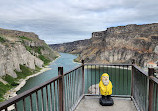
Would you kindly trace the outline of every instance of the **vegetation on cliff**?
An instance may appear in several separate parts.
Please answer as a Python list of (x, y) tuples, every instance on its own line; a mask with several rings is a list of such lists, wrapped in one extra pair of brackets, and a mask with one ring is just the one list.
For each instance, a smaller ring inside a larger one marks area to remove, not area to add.
[(0, 42), (3, 43), (7, 41), (2, 37), (0, 37)]
[(31, 75), (40, 71), (42, 67), (49, 64), (52, 61), (59, 56), (59, 54), (51, 49), (44, 41), (39, 39), (37, 35), (31, 32), (23, 32), (14, 30), (10, 30), (2, 29), (0, 28), (0, 74), (0, 101), (3, 101), (3, 95), (10, 89), (18, 85), (18, 81), (21, 79), (23, 79), (30, 75)]
[(24, 36), (17, 36), (21, 39), (32, 41), (33, 40), (29, 38)]
[(17, 78), (15, 80), (23, 79), (24, 78), (35, 73), (39, 72), (41, 68), (40, 69), (37, 65), (36, 68), (34, 70), (29, 68), (24, 65), (20, 65), (21, 72), (20, 70), (20, 72), (15, 70), (16, 74), (17, 74)]
[(4, 83), (0, 82), (0, 102), (4, 101), (3, 95), (11, 88), (13, 88), (9, 85), (11, 84), (7, 84), (5, 85)]
[(17, 78), (13, 78), (13, 77), (7, 74), (8, 75), (2, 76), (2, 79), (6, 81), (8, 84), (6, 84), (6, 85), (1, 82), (0, 83), (0, 90), (1, 88), (0, 93), (0, 102), (4, 100), (3, 96), (8, 90), (17, 86), (18, 85), (19, 85), (18, 81), (21, 79), (23, 79), (30, 75), (31, 75), (40, 71), (42, 69), (40, 68), (37, 66), (36, 66), (35, 70), (29, 68), (24, 65), (20, 65), (21, 72), (20, 70), (20, 72), (15, 70), (16, 74), (17, 74)]

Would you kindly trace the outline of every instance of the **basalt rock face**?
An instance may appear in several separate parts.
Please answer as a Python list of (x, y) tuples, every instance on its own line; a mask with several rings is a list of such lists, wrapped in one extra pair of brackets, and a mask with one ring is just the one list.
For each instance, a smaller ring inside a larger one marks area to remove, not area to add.
[[(58, 51), (72, 53), (78, 53), (80, 54), (78, 58), (77, 59), (79, 62), (82, 58), (83, 59), (87, 62), (94, 63), (128, 63), (132, 60), (130, 59), (135, 59), (137, 64), (141, 66), (146, 66), (147, 62), (152, 61), (157, 61), (158, 59), (158, 23), (153, 23), (155, 24), (135, 25), (135, 24), (123, 26), (113, 27), (107, 29), (107, 30), (99, 32), (93, 32), (92, 34), (92, 38), (88, 40), (78, 42), (78, 41), (73, 42), (69, 43), (55, 45), (51, 45), (52, 48)], [(76, 44), (74, 43), (79, 43), (77, 44), (71, 47), (71, 44)], [(83, 48), (78, 48), (80, 47), (85, 47)]]
[(52, 60), (55, 59), (58, 55), (58, 53), (57, 53), (48, 47), (48, 46), (44, 41), (39, 39), (37, 35), (31, 32), (25, 32), (13, 30), (9, 30), (3, 29), (0, 28), (0, 77), (1, 77), (7, 74), (15, 78), (17, 77), (15, 70), (19, 72), (21, 71), (20, 66), (20, 65), (24, 65), (29, 68), (31, 69), (35, 69), (36, 66), (41, 67), (43, 67), (44, 63), (43, 59), (40, 58), (41, 56), (50, 59), (48, 60)]
[(90, 46), (91, 42), (91, 40), (87, 39), (86, 40), (82, 40), (71, 42), (60, 44), (56, 44), (50, 45), (51, 48), (59, 52), (69, 53), (76, 54), (81, 54), (82, 52), (82, 51), (86, 50), (87, 47)]

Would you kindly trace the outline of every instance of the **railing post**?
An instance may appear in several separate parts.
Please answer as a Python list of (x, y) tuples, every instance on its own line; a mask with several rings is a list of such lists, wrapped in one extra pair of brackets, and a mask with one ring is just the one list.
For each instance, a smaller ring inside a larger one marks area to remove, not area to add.
[(63, 67), (58, 67), (58, 75), (59, 75), (63, 76), (59, 79), (59, 111), (64, 111), (64, 82), (63, 71)]
[(150, 76), (153, 76), (154, 74), (154, 69), (153, 68), (149, 68), (148, 70), (149, 82), (149, 98), (148, 96), (149, 100), (149, 105), (148, 109), (149, 107), (148, 111), (152, 111), (153, 103), (153, 97), (154, 87), (154, 83), (151, 79), (150, 81)]
[(83, 96), (85, 92), (85, 88), (84, 75), (84, 60), (82, 60), (82, 92)]
[(131, 97), (133, 97), (133, 89), (134, 77), (134, 66), (133, 65), (135, 64), (135, 60), (133, 58), (131, 62), (132, 62), (132, 73), (131, 77), (132, 75), (131, 80)]

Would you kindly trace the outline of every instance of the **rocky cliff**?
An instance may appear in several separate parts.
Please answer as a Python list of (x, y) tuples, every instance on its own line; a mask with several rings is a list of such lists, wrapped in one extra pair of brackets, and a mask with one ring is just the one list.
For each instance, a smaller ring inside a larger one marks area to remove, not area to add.
[(21, 68), (20, 67), (21, 65), (33, 70), (35, 70), (36, 67), (42, 67), (47, 64), (51, 61), (55, 59), (58, 55), (58, 53), (57, 53), (48, 47), (48, 46), (44, 41), (39, 39), (37, 35), (31, 32), (25, 32), (13, 30), (9, 30), (3, 29), (0, 28), (0, 77), (4, 77), (5, 75), (9, 75), (14, 78), (18, 77), (17, 76), (16, 72), (21, 72)]
[(76, 60), (76, 61), (80, 61), (82, 59), (86, 60), (85, 61), (85, 62), (96, 63), (128, 63), (132, 60), (130, 59), (135, 59), (137, 64), (141, 66), (146, 66), (146, 65), (149, 61), (153, 61), (153, 62), (158, 60), (158, 23), (153, 23), (155, 24), (149, 24), (139, 25), (133, 24), (124, 26), (112, 27), (106, 29), (108, 30), (97, 32), (93, 32), (92, 34), (92, 38), (90, 39), (72, 42), (68, 43), (60, 44), (55, 44), (49, 45), (55, 50), (61, 52), (66, 52), (75, 54), (79, 54), (79, 56)]

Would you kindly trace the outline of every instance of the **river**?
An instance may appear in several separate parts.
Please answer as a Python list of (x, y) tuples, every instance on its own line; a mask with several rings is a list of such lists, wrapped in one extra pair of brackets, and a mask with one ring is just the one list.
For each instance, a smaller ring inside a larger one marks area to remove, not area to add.
[(74, 60), (77, 56), (70, 54), (65, 53), (61, 53), (59, 54), (62, 55), (49, 65), (50, 69), (51, 67), (52, 69), (45, 72), (39, 75), (29, 79), (24, 86), (25, 87), (23, 87), (16, 93), (19, 94), (27, 90), (39, 85), (43, 83), (51, 78), (52, 78), (58, 75), (58, 67), (62, 67), (61, 66), (64, 68), (64, 72), (66, 72), (80, 65), (79, 63), (73, 62), (73, 58)]
[[(95, 66), (95, 68), (94, 70), (94, 66), (85, 66), (85, 93), (88, 93), (88, 89), (91, 85), (99, 83), (101, 75), (106, 72), (107, 73), (108, 73), (112, 82), (113, 86), (113, 94), (116, 95), (130, 95), (130, 91), (131, 75), (131, 71), (127, 66), (123, 67), (124, 66), (116, 67), (107, 67), (103, 65), (101, 66)], [(74, 60), (77, 56), (70, 54), (64, 53), (60, 53), (61, 56), (49, 65), (50, 69), (51, 67), (52, 69), (45, 72), (39, 75), (29, 79), (26, 83), (17, 93), (18, 94), (19, 94), (27, 90), (39, 85), (52, 78), (58, 75), (58, 67), (62, 67), (61, 66), (64, 68), (64, 72), (66, 72), (80, 65), (81, 64), (73, 62), (73, 58)], [(29, 98), (28, 96), (25, 100), (26, 106), (26, 110), (29, 110), (30, 106), (29, 102)], [(32, 96), (33, 100), (33, 107), (34, 111), (36, 109), (35, 94)], [(22, 101), (21, 101), (17, 104), (18, 108), (18, 109), (22, 110)], [(39, 106), (40, 110), (41, 111), (41, 106)], [(39, 100), (41, 101), (41, 99), (39, 96)], [(39, 94), (40, 96), (40, 91)], [(45, 95), (45, 92), (44, 93)], [(45, 100), (45, 97), (44, 98)]]

